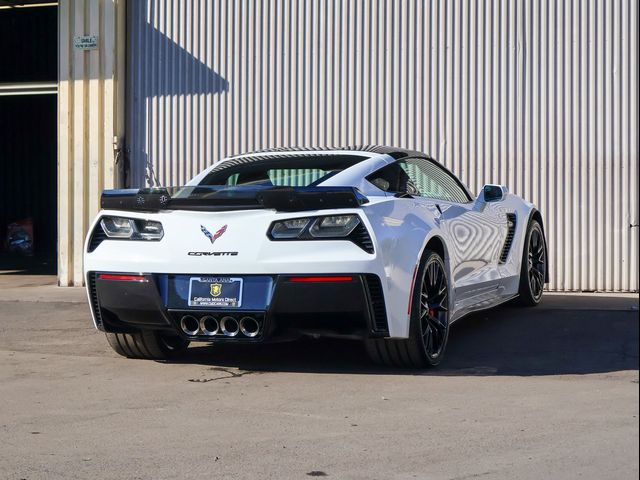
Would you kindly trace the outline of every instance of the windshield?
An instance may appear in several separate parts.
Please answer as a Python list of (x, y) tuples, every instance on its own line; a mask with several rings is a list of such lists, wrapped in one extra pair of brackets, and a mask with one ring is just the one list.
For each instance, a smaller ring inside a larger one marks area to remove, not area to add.
[(223, 185), (228, 186), (256, 186), (267, 187), (276, 186), (299, 187), (315, 186), (339, 172), (369, 157), (357, 155), (319, 155), (286, 155), (275, 157), (251, 157), (229, 160), (224, 162), (210, 172), (201, 182), (201, 186)]

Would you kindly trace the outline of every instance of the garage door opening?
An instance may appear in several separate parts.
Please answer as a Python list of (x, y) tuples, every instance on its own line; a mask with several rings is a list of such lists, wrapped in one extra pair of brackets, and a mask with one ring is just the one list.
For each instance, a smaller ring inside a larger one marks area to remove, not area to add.
[(28, 5), (24, 2), (5, 2), (0, 0), (0, 110), (0, 273), (56, 274), (57, 270), (56, 260), (57, 238), (57, 4)]

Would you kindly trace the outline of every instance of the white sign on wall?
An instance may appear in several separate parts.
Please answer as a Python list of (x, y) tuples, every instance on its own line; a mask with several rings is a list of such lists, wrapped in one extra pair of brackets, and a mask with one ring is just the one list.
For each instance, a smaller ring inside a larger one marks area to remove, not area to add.
[(87, 35), (85, 36), (74, 36), (74, 48), (78, 50), (93, 50), (98, 48), (98, 35)]

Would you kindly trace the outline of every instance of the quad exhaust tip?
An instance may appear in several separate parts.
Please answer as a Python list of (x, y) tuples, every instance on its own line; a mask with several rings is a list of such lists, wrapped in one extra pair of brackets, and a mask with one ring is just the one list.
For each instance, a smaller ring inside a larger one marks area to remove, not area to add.
[(224, 316), (220, 322), (220, 328), (222, 332), (225, 336), (234, 337), (239, 333), (240, 327), (238, 322), (235, 318), (228, 316)]
[(215, 336), (221, 334), (228, 337), (235, 337), (241, 332), (246, 338), (253, 338), (257, 337), (260, 331), (260, 324), (256, 318), (249, 316), (242, 317), (240, 321), (231, 316), (225, 316), (219, 321), (214, 317), (210, 315), (206, 315), (198, 319), (192, 315), (184, 315), (180, 321), (180, 327), (185, 334), (191, 336), (201, 335), (208, 336)]
[(213, 317), (207, 315), (200, 319), (200, 329), (202, 333), (207, 336), (212, 336), (216, 335), (219, 331), (220, 327), (218, 321)]
[(258, 335), (260, 327), (256, 319), (252, 317), (246, 316), (241, 319), (239, 324), (241, 332), (247, 337), (252, 338), (256, 337)]
[(186, 315), (181, 318), (180, 324), (182, 331), (188, 335), (196, 335), (199, 330), (199, 324), (198, 320), (194, 317), (190, 315)]

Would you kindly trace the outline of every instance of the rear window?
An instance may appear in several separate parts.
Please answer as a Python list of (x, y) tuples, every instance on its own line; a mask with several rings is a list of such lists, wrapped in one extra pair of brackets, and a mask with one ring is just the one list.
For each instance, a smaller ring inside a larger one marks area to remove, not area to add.
[(227, 161), (212, 170), (202, 181), (199, 185), (255, 186), (277, 186), (298, 187), (315, 186), (339, 172), (369, 157), (354, 155), (309, 155), (293, 156), (265, 157), (251, 157)]

